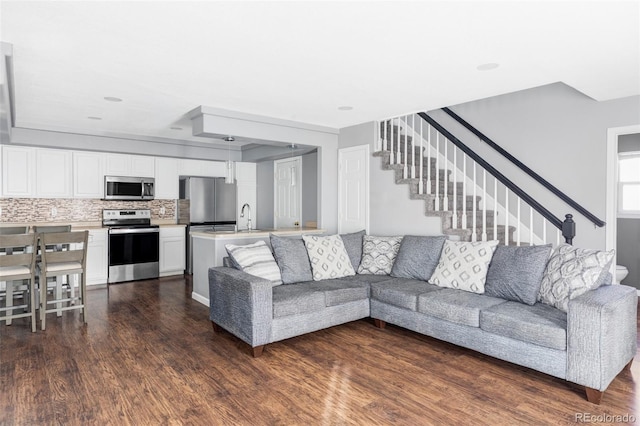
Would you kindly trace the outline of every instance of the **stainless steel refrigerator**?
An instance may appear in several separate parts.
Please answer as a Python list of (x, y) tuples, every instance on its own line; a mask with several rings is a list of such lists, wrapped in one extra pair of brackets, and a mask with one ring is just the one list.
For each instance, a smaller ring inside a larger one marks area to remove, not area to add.
[(236, 195), (237, 191), (236, 184), (226, 184), (224, 178), (185, 177), (180, 179), (179, 194), (178, 223), (186, 224), (186, 257), (187, 273), (192, 274), (192, 240), (190, 236), (190, 231), (223, 230), (236, 230)]

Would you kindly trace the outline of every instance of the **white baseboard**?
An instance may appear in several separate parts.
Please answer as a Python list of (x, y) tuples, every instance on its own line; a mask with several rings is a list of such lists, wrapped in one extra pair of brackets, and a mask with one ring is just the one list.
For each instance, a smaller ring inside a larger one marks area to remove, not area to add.
[(198, 302), (208, 307), (209, 305), (209, 299), (197, 293), (193, 292), (192, 291), (191, 297)]

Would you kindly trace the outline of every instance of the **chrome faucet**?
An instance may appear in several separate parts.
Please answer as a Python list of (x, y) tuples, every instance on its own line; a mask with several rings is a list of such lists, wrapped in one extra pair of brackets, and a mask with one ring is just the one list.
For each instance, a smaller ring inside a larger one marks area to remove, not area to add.
[(240, 217), (243, 218), (244, 218), (245, 210), (245, 206), (248, 210), (247, 229), (252, 230), (251, 210), (250, 204), (246, 203), (242, 206)]

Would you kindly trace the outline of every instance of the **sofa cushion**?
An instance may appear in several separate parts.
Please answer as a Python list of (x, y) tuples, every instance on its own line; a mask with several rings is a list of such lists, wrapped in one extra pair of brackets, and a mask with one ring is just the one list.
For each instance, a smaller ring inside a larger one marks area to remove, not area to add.
[(365, 235), (363, 238), (363, 250), (361, 262), (357, 272), (360, 274), (389, 275), (401, 244), (403, 236), (385, 237), (380, 237)]
[(391, 279), (389, 276), (383, 275), (358, 274), (357, 274), (356, 275), (347, 277), (340, 278), (340, 280), (345, 281), (352, 282), (365, 283), (369, 285), (380, 282), (387, 281)]
[(477, 293), (484, 293), (484, 286), (489, 263), (498, 244), (498, 241), (489, 241), (467, 242), (453, 241), (447, 240), (444, 244), (440, 258), (437, 266), (428, 282), (443, 287), (447, 287)]
[(522, 304), (517, 302), (510, 301), (505, 303), (482, 310), (480, 316), (480, 328), (488, 332), (537, 345), (559, 350), (566, 350), (567, 344), (566, 330), (567, 326), (567, 314), (546, 304), (538, 303), (532, 306)]
[(364, 230), (358, 232), (346, 234), (340, 234), (347, 252), (350, 260), (355, 271), (357, 271), (361, 262), (363, 245), (363, 238), (365, 234)]
[(425, 281), (429, 280), (438, 263), (444, 243), (447, 237), (443, 236), (412, 236), (406, 235), (402, 241), (390, 275), (394, 277), (417, 279)]
[(423, 281), (400, 278), (393, 278), (386, 281), (371, 284), (371, 298), (402, 308), (417, 311), (417, 306), (418, 296), (422, 294), (441, 290), (440, 288)]
[(591, 290), (595, 289), (604, 284), (607, 272), (611, 265), (614, 254), (613, 250), (607, 252), (590, 249), (580, 249), (567, 244), (563, 244), (556, 248), (547, 264), (542, 281), (538, 300), (566, 312), (568, 311), (568, 304), (570, 300)]
[(273, 303), (273, 317), (278, 318), (286, 316), (318, 311), (323, 310), (326, 306), (324, 293), (313, 281), (296, 284), (278, 286), (273, 288), (273, 293), (272, 297)]
[(233, 262), (237, 265), (237, 268), (247, 273), (270, 281), (274, 286), (282, 284), (280, 271), (276, 263), (270, 250), (264, 241), (258, 241), (254, 243), (242, 246), (230, 244), (224, 245)]
[(283, 284), (289, 284), (313, 280), (312, 275), (311, 266), (304, 242), (301, 237), (295, 238), (287, 238), (270, 234), (270, 241), (274, 256), (280, 270), (282, 278)]
[(537, 301), (543, 275), (551, 250), (551, 244), (547, 245), (527, 246), (522, 247), (499, 245), (496, 249), (488, 269), (485, 287), (485, 295), (523, 303), (533, 306)]
[(318, 288), (325, 293), (325, 303), (326, 307), (340, 305), (346, 303), (361, 300), (369, 299), (369, 284), (355, 281), (349, 281), (342, 279), (337, 279), (335, 280), (326, 280), (321, 282), (322, 286)]
[(452, 289), (443, 289), (440, 291), (423, 294), (418, 297), (418, 312), (455, 323), (475, 327), (480, 327), (480, 314), (481, 310), (495, 305), (506, 303), (503, 299), (495, 298), (483, 295)]

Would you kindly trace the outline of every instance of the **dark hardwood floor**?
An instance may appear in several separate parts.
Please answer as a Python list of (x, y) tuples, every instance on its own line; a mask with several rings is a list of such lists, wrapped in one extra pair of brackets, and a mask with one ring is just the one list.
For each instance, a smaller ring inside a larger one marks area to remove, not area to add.
[(12, 326), (0, 325), (0, 425), (68, 424), (133, 425), (177, 424), (213, 425), (382, 424), (569, 424), (581, 419), (575, 416), (640, 416), (639, 390), (633, 377), (640, 377), (640, 361), (618, 376), (610, 386), (599, 406), (586, 402), (583, 389), (556, 378), (504, 362), (390, 325), (384, 330), (375, 329), (371, 320), (362, 320), (269, 345), (260, 359), (250, 358), (247, 346), (225, 331), (214, 335), (208, 316), (208, 308), (190, 299), (191, 281), (180, 277), (114, 285), (107, 289), (89, 290), (89, 325), (83, 326), (79, 312), (68, 311), (60, 319), (50, 314), (45, 332), (31, 333), (28, 320), (19, 319)]

